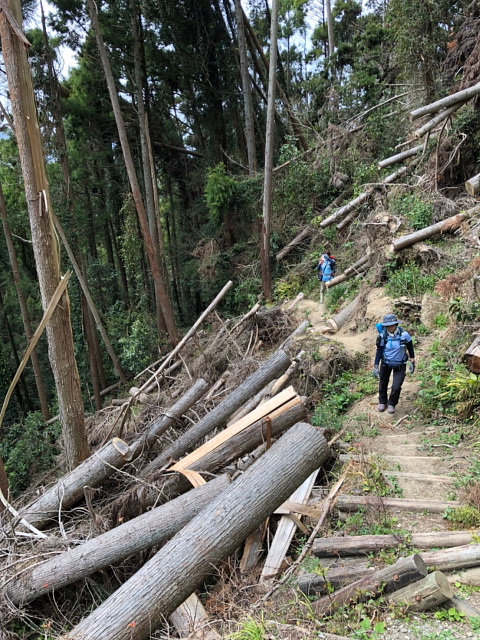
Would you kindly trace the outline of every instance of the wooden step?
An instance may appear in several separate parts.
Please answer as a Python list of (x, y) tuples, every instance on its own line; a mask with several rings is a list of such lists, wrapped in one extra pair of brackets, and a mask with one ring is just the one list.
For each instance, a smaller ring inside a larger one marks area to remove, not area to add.
[(444, 512), (447, 508), (457, 508), (461, 506), (461, 503), (457, 501), (442, 501), (420, 500), (397, 498), (392, 498), (373, 496), (340, 495), (337, 499), (336, 508), (342, 511), (356, 511), (363, 507), (371, 507), (393, 509), (398, 509), (406, 511), (425, 512), (440, 514)]
[(454, 477), (449, 476), (430, 474), (425, 474), (408, 472), (392, 471), (385, 471), (384, 473), (390, 477), (395, 477), (399, 479), (409, 479), (421, 482), (433, 483), (434, 482), (440, 482), (448, 484), (452, 484), (456, 481)]

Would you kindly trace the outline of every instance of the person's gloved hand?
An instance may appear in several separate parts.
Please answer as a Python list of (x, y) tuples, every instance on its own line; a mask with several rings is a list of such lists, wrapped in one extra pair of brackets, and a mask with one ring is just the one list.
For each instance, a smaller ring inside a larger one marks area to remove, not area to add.
[(411, 361), (409, 363), (409, 373), (412, 374), (414, 373), (415, 369), (415, 362)]
[(379, 367), (378, 366), (374, 366), (373, 371), (373, 376), (374, 378), (379, 379), (380, 377), (379, 371)]

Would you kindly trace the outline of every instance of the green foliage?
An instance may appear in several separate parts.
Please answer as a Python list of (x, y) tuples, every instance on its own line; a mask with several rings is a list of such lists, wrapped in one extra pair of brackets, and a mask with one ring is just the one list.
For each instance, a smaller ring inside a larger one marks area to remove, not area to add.
[(445, 314), (438, 314), (434, 319), (434, 326), (438, 329), (446, 329), (449, 325), (449, 317)]
[(357, 629), (354, 633), (354, 637), (363, 640), (378, 640), (382, 634), (386, 632), (386, 625), (384, 622), (380, 622), (374, 623), (369, 619), (363, 619), (360, 623), (360, 629)]
[(450, 379), (445, 385), (447, 390), (438, 397), (444, 398), (449, 403), (454, 404), (458, 413), (461, 417), (468, 418), (472, 416), (479, 405), (480, 407), (480, 375), (475, 374), (467, 371), (462, 367), (456, 376)]
[(431, 204), (422, 200), (416, 195), (405, 195), (397, 197), (391, 201), (391, 208), (395, 214), (403, 216), (409, 220), (412, 228), (415, 230), (419, 230), (432, 224), (434, 211)]
[(435, 273), (424, 274), (421, 269), (416, 263), (410, 262), (406, 263), (403, 267), (399, 268), (395, 261), (386, 265), (386, 275), (387, 281), (385, 287), (388, 294), (392, 297), (406, 296), (412, 298), (416, 298), (428, 292), (433, 292), (436, 282), (440, 280), (453, 271), (453, 268), (447, 265), (441, 268)]
[(345, 521), (338, 521), (337, 526), (347, 535), (383, 535), (387, 534), (398, 533), (398, 518), (391, 516), (385, 512), (380, 514), (374, 519), (371, 518), (366, 508), (362, 508), (348, 517)]
[(253, 617), (249, 616), (241, 624), (239, 630), (227, 636), (228, 640), (265, 640), (267, 632), (263, 618), (263, 617), (259, 620), (254, 619)]
[(53, 467), (55, 459), (59, 452), (58, 447), (58, 441), (60, 434), (60, 423), (57, 421), (46, 427), (40, 412), (31, 412), (22, 421), (11, 425), (0, 443), (0, 450), (8, 476), (12, 493), (16, 495), (29, 486), (33, 476), (46, 471)]
[(441, 632), (437, 633), (438, 632), (433, 632), (422, 636), (421, 640), (455, 640), (455, 637), (452, 631), (448, 630), (442, 630)]
[(480, 302), (467, 302), (461, 298), (456, 298), (450, 302), (449, 309), (449, 313), (455, 316), (458, 322), (465, 324), (474, 323), (480, 315)]
[(473, 506), (465, 505), (458, 508), (447, 508), (442, 516), (452, 524), (453, 528), (458, 529), (474, 527), (478, 527), (480, 524), (480, 510)]
[(452, 607), (447, 610), (443, 610), (435, 612), (435, 618), (439, 620), (445, 620), (453, 622), (461, 622), (466, 618), (466, 614), (462, 612), (459, 612), (456, 608)]
[(277, 281), (274, 291), (274, 299), (281, 301), (287, 299), (292, 299), (296, 297), (301, 289), (301, 285), (300, 280), (298, 276), (293, 276)]
[(353, 382), (354, 378), (352, 373), (349, 371), (344, 373), (333, 382), (326, 382), (323, 387), (322, 392), (323, 398), (316, 408), (312, 420), (313, 425), (335, 430), (341, 428), (342, 420), (341, 414), (346, 411), (351, 404), (362, 397), (362, 393), (354, 389)]
[(237, 182), (230, 176), (226, 172), (225, 164), (222, 162), (207, 171), (205, 187), (205, 199), (211, 220), (218, 226), (220, 225), (225, 211), (231, 202), (237, 188)]

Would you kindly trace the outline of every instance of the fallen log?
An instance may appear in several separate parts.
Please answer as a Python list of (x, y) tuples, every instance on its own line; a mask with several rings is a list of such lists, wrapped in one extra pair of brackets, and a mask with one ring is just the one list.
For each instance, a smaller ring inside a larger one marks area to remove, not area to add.
[(420, 554), (426, 565), (430, 568), (443, 571), (447, 570), (468, 568), (480, 565), (480, 544), (477, 543), (453, 548), (434, 551), (427, 551)]
[(417, 549), (430, 549), (439, 547), (448, 548), (470, 544), (474, 539), (474, 535), (468, 531), (413, 533), (407, 536), (394, 534), (386, 535), (370, 535), (348, 536), (315, 539), (311, 552), (317, 557), (340, 557), (362, 555), (367, 555), (383, 549), (388, 549), (403, 544), (407, 544)]
[(408, 610), (417, 612), (426, 611), (436, 607), (442, 604), (453, 597), (453, 591), (446, 576), (437, 570), (422, 579), (413, 583), (395, 592), (387, 597), (387, 602), (389, 603), (406, 605)]
[(371, 254), (367, 254), (358, 260), (344, 271), (343, 273), (337, 276), (330, 281), (325, 283), (327, 288), (329, 289), (339, 284), (363, 271), (362, 266), (364, 269), (371, 258)]
[(136, 518), (42, 563), (32, 566), (9, 582), (6, 592), (11, 601), (19, 606), (39, 597), (73, 583), (109, 566), (114, 566), (131, 555), (164, 543), (174, 535), (223, 491), (229, 484), (228, 475), (223, 475), (200, 487), (193, 489), (186, 494), (144, 513)]
[(465, 182), (465, 188), (469, 195), (473, 196), (477, 195), (480, 191), (480, 173), (471, 178)]
[(319, 600), (313, 605), (316, 616), (324, 616), (328, 615), (341, 606), (356, 601), (369, 595), (389, 594), (414, 582), (426, 576), (427, 568), (419, 555), (415, 554), (406, 558), (400, 558), (397, 562), (382, 569), (376, 571), (370, 575), (342, 588), (338, 591)]
[(326, 228), (338, 220), (339, 220), (351, 212), (357, 209), (360, 205), (369, 200), (375, 189), (384, 186), (393, 182), (400, 176), (404, 174), (408, 170), (407, 167), (400, 167), (397, 171), (389, 175), (382, 181), (370, 187), (364, 192), (358, 196), (353, 200), (337, 210), (336, 212), (321, 222), (319, 226), (322, 228)]
[(352, 317), (356, 312), (363, 302), (365, 295), (362, 291), (359, 295), (343, 309), (327, 321), (326, 324), (325, 329), (321, 328), (320, 331), (328, 333), (334, 333), (341, 329)]
[(457, 103), (441, 112), (416, 130), (414, 131), (413, 136), (414, 138), (418, 139), (422, 137), (428, 133), (433, 130), (441, 123), (449, 117), (459, 109), (467, 102), (463, 101)]
[(379, 507), (389, 509), (399, 509), (409, 511), (420, 512), (427, 511), (430, 513), (437, 513), (441, 514), (448, 508), (455, 508), (461, 506), (461, 503), (457, 501), (441, 501), (419, 500), (396, 498), (381, 498), (377, 496), (368, 496), (342, 495), (338, 497), (336, 507), (342, 511), (356, 511), (363, 507)]
[(449, 582), (452, 584), (459, 583), (471, 586), (480, 586), (480, 568), (473, 568), (471, 569), (467, 569), (459, 573), (452, 574), (448, 576)]
[(424, 145), (422, 144), (412, 148), (385, 159), (378, 162), (377, 166), (379, 169), (383, 169), (394, 164), (398, 163), (415, 155), (424, 149)]
[(327, 570), (322, 576), (318, 573), (310, 573), (300, 576), (298, 580), (298, 587), (306, 596), (319, 595), (324, 595), (332, 591), (332, 587), (335, 591), (347, 585), (371, 575), (376, 569), (370, 566), (366, 563), (359, 563), (352, 567), (334, 568)]
[(64, 476), (51, 488), (31, 504), (22, 509), (21, 513), (30, 523), (38, 528), (44, 527), (61, 513), (84, 498), (84, 486), (97, 487), (134, 458), (139, 456), (145, 448), (153, 444), (159, 436), (171, 426), (192, 406), (198, 401), (205, 392), (208, 386), (204, 380), (198, 380), (162, 417), (154, 422), (145, 436), (142, 436), (129, 446), (123, 441), (117, 438), (106, 444), (68, 474)]
[(297, 246), (312, 235), (315, 229), (309, 225), (306, 227), (282, 249), (277, 253), (276, 258), (277, 261), (281, 261), (285, 257)]
[[(195, 473), (214, 473), (234, 460), (240, 458), (268, 440), (269, 435), (273, 439), (300, 420), (304, 419), (306, 410), (304, 404), (292, 400), (289, 406), (285, 406), (270, 415), (270, 421), (261, 418), (246, 429), (225, 442), (221, 446), (210, 452), (190, 465), (189, 470)], [(192, 487), (186, 475), (179, 473), (173, 473), (166, 475), (162, 473), (153, 486), (153, 480), (147, 475), (149, 483), (146, 487), (143, 483), (137, 490), (131, 492), (127, 497), (123, 496), (108, 508), (114, 523), (137, 515), (147, 508), (161, 501), (163, 502), (170, 496), (186, 492)]]
[(317, 468), (329, 457), (328, 446), (322, 432), (304, 423), (298, 423), (270, 448), (251, 468), (187, 525), (130, 579), (94, 611), (62, 638), (68, 640), (143, 640), (158, 628), (164, 618), (172, 613), (212, 572), (212, 568), (236, 549), (264, 520), (271, 513)]
[(480, 610), (474, 606), (469, 602), (459, 597), (454, 596), (444, 603), (448, 608), (453, 607), (459, 612), (464, 614), (465, 616), (473, 618), (480, 618)]
[(285, 372), (291, 364), (290, 358), (284, 351), (279, 350), (259, 369), (250, 376), (225, 399), (203, 418), (189, 429), (163, 451), (147, 469), (145, 473), (164, 467), (171, 460), (178, 460), (189, 450), (191, 450), (214, 429), (224, 427), (230, 416), (240, 407), (267, 384)]
[(467, 214), (458, 214), (420, 230), (393, 240), (391, 247), (391, 251), (395, 252), (415, 244), (431, 237), (439, 233), (449, 231), (453, 231), (458, 228), (459, 228), (462, 222), (467, 219)]
[(470, 371), (476, 374), (480, 374), (480, 336), (478, 336), (472, 343), (467, 350), (463, 356), (463, 360)]
[(443, 108), (447, 108), (459, 102), (468, 100), (480, 93), (480, 83), (479, 83), (471, 87), (455, 93), (429, 104), (413, 110), (410, 114), (410, 118), (412, 121), (428, 114), (437, 112)]

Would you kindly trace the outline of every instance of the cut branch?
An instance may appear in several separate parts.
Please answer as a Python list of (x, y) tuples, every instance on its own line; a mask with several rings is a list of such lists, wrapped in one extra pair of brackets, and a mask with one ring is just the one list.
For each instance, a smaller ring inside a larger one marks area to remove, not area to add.
[(465, 101), (462, 101), (443, 111), (414, 131), (413, 136), (414, 138), (418, 139), (422, 137), (434, 129), (448, 118), (465, 104)]

